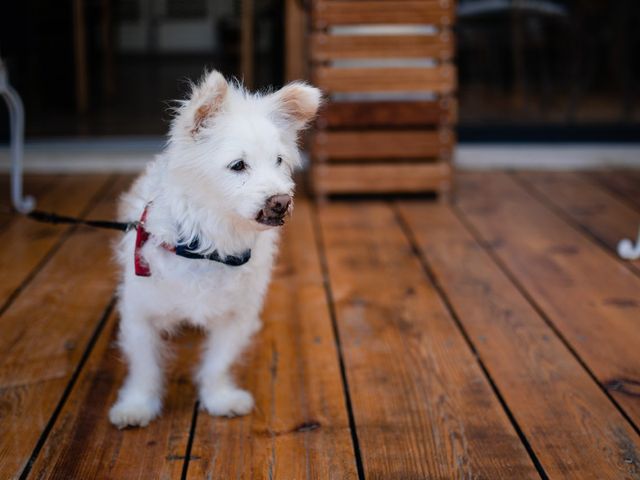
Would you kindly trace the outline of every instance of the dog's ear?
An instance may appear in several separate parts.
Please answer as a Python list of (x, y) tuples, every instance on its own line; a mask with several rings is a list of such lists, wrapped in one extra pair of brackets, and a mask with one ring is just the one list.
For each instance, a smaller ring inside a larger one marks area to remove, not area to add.
[(296, 131), (304, 129), (315, 117), (322, 100), (322, 94), (320, 90), (303, 82), (294, 82), (285, 86), (278, 91), (270, 95), (273, 105), (274, 114), (290, 128), (296, 129)]
[(229, 86), (223, 75), (217, 71), (213, 70), (205, 75), (199, 83), (193, 86), (189, 100), (183, 106), (180, 113), (179, 118), (184, 133), (195, 139), (207, 121), (214, 117), (222, 108), (229, 88)]

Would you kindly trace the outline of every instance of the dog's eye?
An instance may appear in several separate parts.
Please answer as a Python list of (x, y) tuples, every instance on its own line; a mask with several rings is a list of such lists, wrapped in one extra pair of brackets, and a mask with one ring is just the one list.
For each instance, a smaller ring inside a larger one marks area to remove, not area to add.
[(229, 168), (234, 171), (238, 172), (246, 170), (247, 167), (245, 162), (242, 160), (238, 160), (230, 165)]
[(278, 167), (279, 166), (281, 165), (283, 160), (282, 156), (279, 156), (278, 155), (276, 163)]

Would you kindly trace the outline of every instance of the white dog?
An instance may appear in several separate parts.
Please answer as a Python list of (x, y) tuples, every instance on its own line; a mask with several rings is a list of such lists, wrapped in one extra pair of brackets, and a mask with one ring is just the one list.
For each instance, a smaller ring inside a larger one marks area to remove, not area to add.
[(237, 387), (230, 375), (230, 367), (260, 326), (259, 315), (270, 277), (279, 235), (278, 229), (291, 209), (293, 190), (292, 171), (300, 162), (297, 144), (298, 134), (316, 114), (321, 97), (320, 90), (301, 83), (292, 83), (273, 93), (262, 95), (248, 93), (240, 86), (228, 83), (219, 72), (213, 71), (194, 87), (189, 98), (181, 104), (173, 121), (168, 146), (122, 198), (120, 215), (123, 221), (140, 221), (138, 228), (126, 234), (116, 248), (117, 258), (124, 274), (119, 288), (120, 344), (129, 364), (128, 376), (108, 417), (116, 427), (145, 426), (161, 412), (163, 385), (163, 332), (170, 332), (183, 321), (205, 329), (207, 336), (204, 358), (196, 376), (202, 407), (212, 415), (230, 416), (247, 414), (255, 405), (251, 394)]

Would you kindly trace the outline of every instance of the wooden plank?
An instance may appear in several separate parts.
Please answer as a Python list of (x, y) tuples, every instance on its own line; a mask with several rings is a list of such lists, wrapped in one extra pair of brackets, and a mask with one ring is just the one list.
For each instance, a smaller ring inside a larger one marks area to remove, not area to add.
[(435, 290), (430, 284), (389, 206), (381, 203), (334, 203), (320, 208), (320, 221), (337, 321), (365, 476), (370, 479), (466, 478), (511, 479), (538, 478), (536, 471), (474, 357)]
[[(230, 478), (225, 469), (245, 470), (248, 478), (260, 478), (253, 473), (268, 470), (274, 447), (275, 462), (270, 466), (286, 478), (300, 478), (307, 468), (316, 473), (313, 478), (355, 478), (355, 466), (334, 343), (318, 263), (311, 230), (308, 203), (298, 202), (295, 223), (288, 228), (283, 245), (290, 245), (277, 271), (265, 314), (265, 329), (259, 340), (260, 347), (247, 366), (248, 387), (255, 393), (258, 406), (253, 416), (234, 420), (222, 419), (214, 420), (201, 413), (193, 448), (189, 474), (202, 479), (207, 472), (223, 478)], [(124, 373), (124, 366), (115, 360), (111, 333), (102, 335), (50, 438), (57, 440), (46, 445), (33, 470), (37, 478), (41, 475), (64, 478), (94, 478), (99, 475), (115, 478), (177, 478), (181, 473), (195, 398), (188, 372), (196, 360), (195, 335), (182, 338), (178, 366), (170, 376), (167, 403), (162, 416), (145, 429), (119, 431), (109, 425), (106, 419), (108, 409), (115, 398)], [(111, 319), (106, 332), (114, 330), (115, 322)], [(241, 451), (248, 457), (241, 459), (235, 458)], [(143, 456), (136, 446), (145, 445)], [(251, 438), (244, 438), (248, 430), (252, 430)], [(236, 442), (244, 447), (236, 452)]]
[(255, 348), (241, 369), (241, 384), (254, 394), (257, 406), (251, 415), (231, 420), (199, 415), (188, 476), (195, 479), (208, 478), (356, 479), (357, 475), (335, 344), (312, 227), (309, 201), (297, 200), (293, 221), (286, 226), (280, 250), (280, 259), (263, 314), (264, 328), (257, 336)]
[(431, 58), (443, 61), (450, 60), (454, 54), (453, 36), (449, 32), (433, 35), (333, 35), (322, 32), (316, 32), (310, 36), (310, 53), (312, 61), (321, 62), (343, 59), (417, 58)]
[(312, 179), (317, 194), (372, 193), (386, 193), (444, 191), (448, 190), (451, 177), (451, 167), (445, 163), (436, 163), (410, 164), (394, 163), (390, 164), (332, 165), (324, 164), (314, 165), (312, 169)]
[[(590, 181), (581, 174), (569, 172), (528, 172), (518, 174), (517, 178), (542, 197), (553, 208), (565, 215), (616, 254), (619, 241), (624, 238), (636, 239), (640, 222), (640, 211), (632, 208), (626, 203), (599, 185)], [(640, 273), (640, 260), (628, 262)]]
[(447, 63), (430, 67), (336, 67), (318, 66), (313, 69), (312, 76), (313, 83), (327, 93), (396, 92), (425, 92), (437, 94), (450, 94), (456, 89), (456, 71), (453, 65)]
[(248, 89), (252, 89), (254, 85), (254, 34), (255, 25), (254, 16), (254, 0), (240, 0), (241, 10), (241, 70), (243, 83)]
[(455, 11), (455, 2), (446, 0), (396, 0), (392, 1), (366, 0), (322, 0), (312, 2), (312, 23), (314, 28), (321, 29), (336, 25), (392, 24), (424, 24), (440, 26), (449, 26), (453, 23)]
[(640, 173), (636, 170), (616, 170), (612, 171), (603, 171), (584, 173), (593, 179), (601, 183), (611, 191), (623, 198), (628, 202), (638, 208), (640, 208)]
[[(35, 268), (39, 265), (52, 249), (68, 231), (69, 226), (57, 226), (36, 222), (24, 217), (19, 217), (10, 223), (0, 233), (0, 244), (7, 246), (0, 251), (0, 308)], [(111, 181), (110, 177), (102, 175), (93, 175), (89, 176), (61, 176), (41, 195), (37, 199), (39, 209), (74, 216), (82, 214), (93, 201), (95, 196)]]
[[(118, 236), (118, 232), (85, 228), (78, 228), (63, 244), (29, 285), (25, 288), (0, 319), (0, 403), (2, 410), (2, 432), (0, 439), (0, 478), (13, 478), (23, 469), (45, 426), (50, 418), (83, 354), (85, 348), (113, 293), (116, 278), (109, 241)], [(108, 194), (90, 212), (90, 216), (108, 218), (114, 214), (116, 198), (129, 182), (129, 178), (122, 178), (110, 189)]]
[(640, 427), (640, 403), (637, 396), (638, 373), (640, 369), (640, 357), (637, 351), (640, 344), (640, 330), (637, 322), (640, 317), (640, 279), (609, 254), (542, 205), (505, 173), (493, 172), (489, 174), (473, 173), (460, 173), (457, 178), (459, 205), (464, 215), (530, 296), (588, 366), (596, 377), (636, 424)]
[(549, 478), (577, 479), (630, 478), (640, 472), (640, 440), (633, 429), (550, 328), (493, 261), (486, 251), (481, 248), (448, 206), (430, 204), (423, 202), (403, 202), (400, 207), (401, 214), (412, 231), (422, 254), (432, 270), (497, 387)]
[(87, 479), (94, 478), (133, 479), (180, 478), (182, 472), (196, 397), (191, 381), (191, 370), (198, 356), (199, 335), (193, 331), (182, 333), (172, 343), (174, 358), (168, 373), (167, 390), (162, 416), (145, 428), (118, 430), (109, 423), (108, 410), (114, 402), (125, 375), (126, 368), (116, 344), (117, 314), (111, 314), (76, 384), (33, 466), (31, 474), (33, 478)]
[(356, 129), (360, 128), (401, 127), (409, 128), (416, 127), (431, 127), (435, 125), (448, 125), (455, 123), (457, 115), (457, 102), (453, 98), (436, 101), (408, 101), (358, 102), (330, 102), (321, 109), (318, 121), (318, 125), (322, 128), (347, 128)]
[(285, 81), (290, 82), (296, 80), (307, 78), (307, 70), (308, 58), (306, 44), (306, 34), (308, 26), (307, 14), (301, 3), (297, 0), (285, 0), (285, 53), (284, 57), (285, 65)]
[(382, 159), (402, 159), (435, 157), (444, 153), (449, 155), (455, 140), (455, 135), (451, 129), (446, 129), (426, 131), (415, 130), (409, 131), (344, 131), (318, 132), (313, 136), (312, 147), (313, 155), (333, 160)]

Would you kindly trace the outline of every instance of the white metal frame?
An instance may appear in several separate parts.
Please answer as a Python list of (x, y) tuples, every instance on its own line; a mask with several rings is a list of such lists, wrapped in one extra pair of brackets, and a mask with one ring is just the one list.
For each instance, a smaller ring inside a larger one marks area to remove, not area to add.
[(22, 165), (24, 146), (24, 110), (20, 95), (10, 86), (8, 78), (8, 72), (0, 58), (0, 94), (4, 99), (9, 111), (11, 138), (10, 142), (11, 156), (11, 200), (15, 209), (22, 213), (27, 213), (35, 207), (35, 199), (29, 196), (23, 197), (23, 170)]

